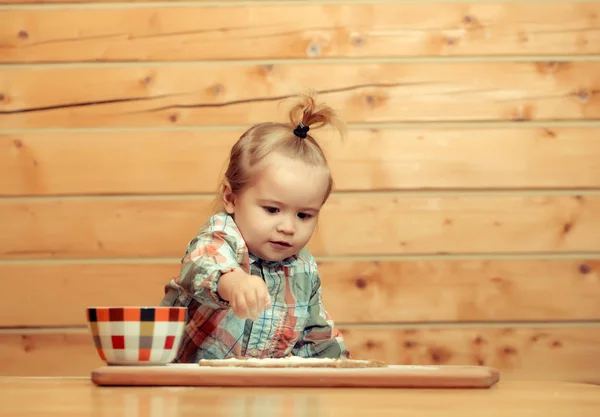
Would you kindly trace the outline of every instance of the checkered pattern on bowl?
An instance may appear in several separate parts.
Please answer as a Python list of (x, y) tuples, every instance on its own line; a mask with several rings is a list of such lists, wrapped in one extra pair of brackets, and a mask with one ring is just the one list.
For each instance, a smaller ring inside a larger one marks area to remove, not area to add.
[(175, 357), (180, 344), (184, 328), (187, 311), (184, 307), (98, 307), (87, 309), (87, 315), (88, 323), (96, 349), (101, 359), (111, 365), (158, 364), (165, 364), (171, 362)]

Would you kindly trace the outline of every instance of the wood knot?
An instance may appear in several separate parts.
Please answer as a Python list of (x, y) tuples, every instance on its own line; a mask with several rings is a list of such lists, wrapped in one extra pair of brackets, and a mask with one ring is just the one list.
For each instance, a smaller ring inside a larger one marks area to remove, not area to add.
[(530, 340), (535, 343), (536, 342), (537, 342), (542, 338), (547, 338), (549, 335), (547, 333), (543, 333), (543, 332), (541, 333), (537, 333), (532, 336), (531, 336)]
[(483, 25), (474, 17), (470, 15), (465, 15), (463, 18), (463, 23), (467, 30), (472, 31), (483, 29)]
[(526, 33), (521, 31), (517, 34), (519, 42), (524, 43), (528, 42), (529, 39)]
[(368, 349), (370, 350), (373, 349), (378, 345), (376, 343), (371, 340), (368, 340), (366, 343), (367, 350)]
[(316, 43), (310, 43), (307, 48), (306, 51), (307, 56), (311, 57), (315, 57), (321, 55), (322, 50), (321, 45), (320, 45)]
[(263, 70), (265, 73), (269, 73), (272, 72), (273, 68), (274, 68), (273, 64), (266, 64), (262, 66)]
[(214, 84), (211, 88), (212, 91), (215, 95), (219, 94), (224, 91), (224, 87), (222, 84), (218, 83), (216, 84)]
[(152, 82), (152, 77), (150, 76), (146, 76), (142, 81), (143, 84), (147, 86)]
[(432, 347), (428, 349), (431, 360), (434, 364), (440, 364), (447, 363), (452, 357), (452, 353), (447, 349), (439, 347)]
[(19, 149), (23, 147), (23, 142), (19, 139), (17, 139), (13, 141), (14, 146)]
[(554, 61), (547, 61), (543, 62), (538, 62), (535, 64), (537, 69), (537, 72), (541, 74), (553, 74), (559, 72), (564, 65), (565, 64), (560, 62)]
[(367, 286), (367, 282), (364, 278), (360, 277), (356, 279), (355, 283), (356, 287), (360, 289), (363, 289)]
[(170, 115), (169, 116), (169, 120), (173, 123), (177, 122), (178, 118), (179, 118), (178, 114), (174, 113)]
[(485, 364), (485, 363), (484, 359), (480, 358), (477, 358), (476, 363), (480, 366), (484, 366)]
[(549, 129), (544, 129), (546, 135), (552, 138), (556, 138), (557, 135), (556, 134), (553, 130)]
[(590, 273), (591, 269), (589, 265), (585, 263), (579, 265), (579, 272), (582, 274), (586, 274)]
[(589, 92), (585, 91), (581, 91), (577, 93), (577, 95), (578, 99), (582, 102), (585, 103), (589, 101), (589, 96), (590, 96)]
[(473, 344), (478, 346), (483, 344), (484, 342), (485, 344), (485, 339), (478, 335), (473, 341)]
[(363, 46), (365, 42), (363, 38), (359, 36), (356, 36), (358, 37), (353, 38), (352, 42), (354, 46), (359, 47)]
[(551, 347), (554, 348), (559, 348), (563, 346), (561, 341), (556, 340), (552, 342)]
[(446, 38), (446, 43), (449, 45), (454, 45), (456, 43), (456, 39), (450, 38)]
[(517, 353), (517, 350), (513, 347), (509, 346), (505, 346), (507, 347), (504, 347), (503, 352), (506, 355), (513, 355)]
[(573, 226), (572, 223), (568, 222), (564, 224), (563, 229), (563, 233), (566, 234), (570, 232)]
[(365, 92), (359, 96), (359, 100), (365, 103), (368, 107), (372, 108), (376, 108), (386, 104), (388, 97), (386, 93), (382, 91), (374, 91), (372, 92)]
[(453, 224), (453, 221), (451, 219), (447, 218), (446, 218), (443, 223), (443, 224), (448, 226)]
[(4, 101), (5, 97), (3, 93), (0, 93), (0, 101)]
[(22, 335), (21, 338), (22, 343), (23, 347), (23, 350), (27, 353), (35, 349), (35, 345), (31, 337), (27, 335)]
[(417, 343), (413, 341), (407, 340), (406, 340), (403, 344), (405, 348), (410, 349), (416, 347)]
[(24, 30), (20, 30), (18, 33), (18, 37), (21, 39), (28, 39), (29, 37), (29, 36), (28, 32)]

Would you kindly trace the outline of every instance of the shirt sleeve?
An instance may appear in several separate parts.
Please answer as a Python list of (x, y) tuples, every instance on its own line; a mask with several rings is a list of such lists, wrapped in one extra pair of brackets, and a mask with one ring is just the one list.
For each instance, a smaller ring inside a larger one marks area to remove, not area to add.
[(314, 283), (309, 305), (309, 317), (302, 336), (293, 349), (292, 354), (296, 356), (311, 358), (312, 357), (335, 358), (351, 358), (350, 351), (346, 348), (342, 334), (335, 326), (331, 317), (323, 305), (321, 281), (317, 272), (314, 272)]
[(225, 309), (230, 307), (230, 303), (220, 297), (217, 291), (219, 278), (224, 274), (241, 268), (237, 260), (236, 252), (237, 244), (235, 237), (227, 233), (226, 228), (221, 227), (219, 231), (214, 227), (208, 227), (197, 235), (187, 246), (185, 255), (181, 264), (179, 276), (172, 280), (168, 286), (171, 290), (175, 290), (186, 298), (190, 298), (214, 309)]

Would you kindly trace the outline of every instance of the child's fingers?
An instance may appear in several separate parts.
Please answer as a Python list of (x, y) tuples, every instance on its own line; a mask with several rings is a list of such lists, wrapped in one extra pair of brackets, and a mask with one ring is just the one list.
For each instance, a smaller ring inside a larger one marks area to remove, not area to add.
[(238, 318), (242, 319), (249, 318), (250, 314), (245, 297), (243, 293), (241, 294), (239, 293), (234, 296), (234, 304), (232, 305), (234, 313)]
[(249, 291), (245, 295), (248, 311), (249, 317), (253, 320), (257, 320), (261, 312), (260, 300), (257, 295), (257, 290), (253, 289)]
[(261, 288), (256, 288), (255, 293), (255, 295), (257, 303), (255, 311), (254, 311), (256, 319), (258, 319), (263, 312), (265, 307), (264, 304), (265, 306), (264, 298), (262, 297), (262, 293), (260, 289)]
[[(262, 315), (264, 312), (265, 308), (271, 307), (267, 304), (269, 303), (268, 296), (268, 292), (267, 294), (266, 291), (266, 287), (264, 288), (257, 288), (256, 295), (258, 301), (259, 299), (259, 302), (257, 312), (258, 316)], [(265, 293), (266, 293), (266, 297), (265, 298)]]
[(237, 292), (232, 299), (231, 305), (234, 313), (238, 318), (243, 319), (249, 318), (255, 321), (259, 318), (264, 311), (265, 308), (271, 308), (271, 300), (268, 292), (266, 286), (262, 287), (260, 287)]
[(256, 290), (252, 289), (248, 290), (250, 291), (245, 292), (245, 298), (246, 302), (250, 315), (255, 315), (253, 314), (257, 311), (258, 305), (258, 301), (259, 301), (256, 295)]
[(253, 320), (258, 320), (263, 313), (269, 302), (269, 296), (267, 292), (265, 297), (266, 288), (258, 287), (251, 293), (250, 298), (252, 302), (249, 306), (250, 315)]
[(263, 301), (264, 305), (264, 308), (270, 308), (271, 306), (271, 299), (269, 294), (268, 289), (266, 285), (264, 285), (261, 289), (260, 296)]

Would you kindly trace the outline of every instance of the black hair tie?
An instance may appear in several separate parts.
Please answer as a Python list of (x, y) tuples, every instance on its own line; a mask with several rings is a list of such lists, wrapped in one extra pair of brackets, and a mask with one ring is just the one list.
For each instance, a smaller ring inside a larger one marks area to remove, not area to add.
[(309, 126), (305, 126), (301, 121), (298, 126), (294, 129), (293, 133), (297, 136), (304, 139), (305, 138), (307, 137), (307, 133), (310, 129)]

